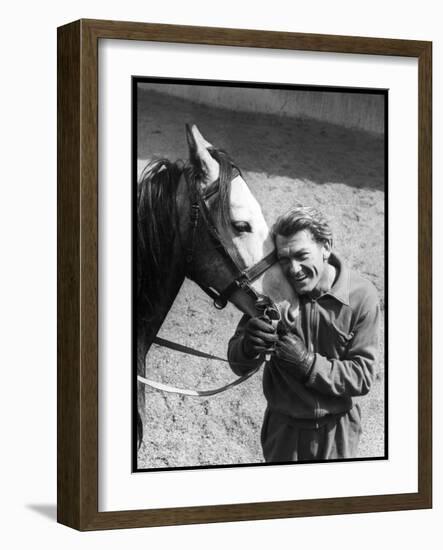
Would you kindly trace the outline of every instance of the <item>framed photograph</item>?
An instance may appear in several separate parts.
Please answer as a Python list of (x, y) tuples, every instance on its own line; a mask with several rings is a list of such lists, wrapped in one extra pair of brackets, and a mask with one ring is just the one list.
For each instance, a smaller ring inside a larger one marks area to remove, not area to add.
[(58, 28), (58, 521), (76, 529), (87, 530), (427, 508), (432, 507), (431, 247), (432, 47), (430, 42), (83, 20)]

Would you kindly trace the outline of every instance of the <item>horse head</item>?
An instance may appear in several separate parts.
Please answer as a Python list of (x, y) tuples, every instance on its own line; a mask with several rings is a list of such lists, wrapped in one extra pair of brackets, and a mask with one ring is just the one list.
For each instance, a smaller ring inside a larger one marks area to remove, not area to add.
[[(183, 172), (179, 193), (182, 210), (189, 212), (180, 218), (180, 233), (185, 236), (186, 247), (185, 254), (187, 262), (186, 275), (195, 281), (206, 291), (215, 290), (222, 297), (214, 299), (215, 305), (222, 306), (227, 299), (240, 310), (254, 316), (261, 312), (256, 307), (258, 297), (267, 297), (277, 306), (282, 316), (292, 318), (297, 312), (298, 299), (283, 273), (273, 253), (275, 248), (271, 234), (259, 204), (244, 179), (240, 170), (223, 151), (216, 149), (202, 135), (194, 124), (186, 127), (189, 155), (189, 161)], [(200, 211), (200, 219), (195, 219), (196, 208)]]

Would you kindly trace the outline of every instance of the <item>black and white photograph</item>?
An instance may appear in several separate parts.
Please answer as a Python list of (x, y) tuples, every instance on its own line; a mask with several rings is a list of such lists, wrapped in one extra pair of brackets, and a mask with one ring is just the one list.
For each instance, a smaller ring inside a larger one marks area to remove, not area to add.
[(133, 266), (133, 471), (140, 471), (388, 459), (387, 376), (387, 226), (388, 90), (381, 89), (336, 88), (236, 82), (157, 79), (133, 76)]

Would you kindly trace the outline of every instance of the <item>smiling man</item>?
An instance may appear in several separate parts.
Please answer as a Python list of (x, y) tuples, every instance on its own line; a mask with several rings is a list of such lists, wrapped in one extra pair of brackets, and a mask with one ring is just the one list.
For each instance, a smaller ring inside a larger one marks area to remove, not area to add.
[(367, 394), (375, 377), (379, 330), (379, 302), (375, 287), (367, 280), (348, 268), (338, 256), (332, 252), (332, 234), (328, 224), (320, 212), (313, 208), (305, 207), (291, 210), (278, 219), (273, 228), (278, 257), (285, 274), (300, 298), (299, 314), (292, 321), (279, 324), (277, 331), (265, 318), (243, 317), (229, 343), (228, 356), (232, 369), (239, 375), (244, 374), (262, 362), (264, 353), (271, 353), (271, 360), (266, 364), (263, 380), (263, 388), (268, 404), (263, 423), (261, 438), (264, 457), (267, 462), (286, 462), (351, 458), (356, 456), (361, 432), (361, 419), (360, 408), (353, 398)]

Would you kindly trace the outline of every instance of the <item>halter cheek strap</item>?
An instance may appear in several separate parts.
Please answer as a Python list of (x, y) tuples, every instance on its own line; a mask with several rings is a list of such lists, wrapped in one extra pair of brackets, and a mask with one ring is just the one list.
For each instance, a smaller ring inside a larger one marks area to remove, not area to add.
[(220, 294), (221, 301), (226, 303), (234, 292), (241, 289), (248, 293), (253, 292), (255, 298), (258, 300), (259, 296), (250, 284), (257, 279), (275, 263), (277, 262), (277, 256), (275, 250), (274, 250), (251, 267), (241, 272), (239, 276), (232, 281)]

